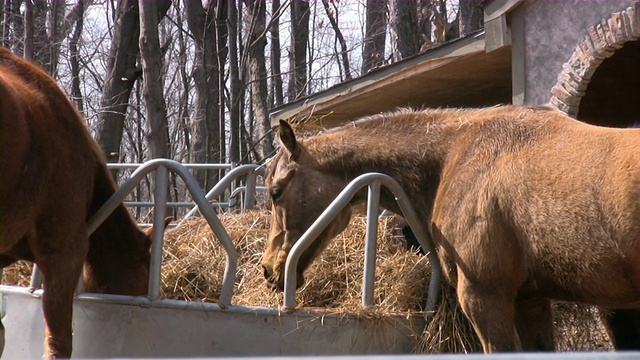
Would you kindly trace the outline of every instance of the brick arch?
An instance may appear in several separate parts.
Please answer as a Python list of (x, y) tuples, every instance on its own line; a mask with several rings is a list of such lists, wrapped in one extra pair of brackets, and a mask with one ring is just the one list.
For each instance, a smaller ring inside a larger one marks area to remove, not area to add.
[(575, 118), (578, 114), (580, 102), (594, 73), (602, 62), (610, 57), (628, 41), (634, 41), (640, 39), (640, 2), (634, 2), (631, 6), (620, 12), (613, 13), (609, 18), (587, 28), (585, 38), (576, 47), (568, 61), (564, 63), (557, 82), (551, 90), (550, 105)]

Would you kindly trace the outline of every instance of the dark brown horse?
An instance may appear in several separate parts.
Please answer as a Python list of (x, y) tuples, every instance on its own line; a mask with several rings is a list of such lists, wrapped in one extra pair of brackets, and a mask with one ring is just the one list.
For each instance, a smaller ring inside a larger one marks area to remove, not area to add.
[(6, 48), (0, 48), (0, 267), (5, 267), (18, 260), (28, 260), (37, 264), (43, 275), (44, 292), (42, 298), (45, 321), (45, 357), (70, 357), (72, 349), (72, 303), (75, 287), (84, 269), (85, 291), (132, 295), (142, 295), (147, 293), (151, 242), (149, 234), (139, 230), (126, 208), (121, 204), (88, 239), (86, 222), (115, 191), (115, 186), (101, 151), (86, 129), (85, 123), (52, 78), (35, 66), (9, 52)]
[[(267, 185), (273, 201), (271, 228), (262, 264), (268, 283), (282, 289), (284, 264), (291, 247), (344, 186), (358, 175), (373, 171), (387, 174), (397, 179), (413, 202), (415, 209), (427, 225), (434, 240), (445, 276), (456, 288), (460, 305), (480, 338), (485, 352), (523, 350), (554, 350), (550, 299), (580, 302), (610, 308), (640, 308), (640, 129), (610, 129), (585, 124), (550, 109), (507, 106), (484, 109), (401, 111), (373, 116), (307, 139), (298, 140), (287, 122), (280, 123), (281, 149), (270, 165)], [(297, 271), (298, 279), (324, 246), (347, 225), (350, 213), (347, 208), (302, 256)], [(399, 210), (392, 196), (382, 191), (381, 206), (395, 212)], [(352, 202), (366, 202), (365, 191)]]

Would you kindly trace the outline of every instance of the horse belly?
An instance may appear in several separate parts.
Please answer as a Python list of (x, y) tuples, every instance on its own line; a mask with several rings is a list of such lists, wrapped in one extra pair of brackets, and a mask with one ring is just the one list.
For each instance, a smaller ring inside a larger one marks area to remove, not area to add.
[(554, 254), (546, 253), (538, 253), (531, 265), (533, 270), (532, 282), (538, 295), (558, 300), (573, 301), (602, 306), (622, 308), (629, 307), (640, 307), (640, 260), (635, 257), (631, 258), (610, 249), (592, 247), (590, 251), (578, 251), (569, 247), (563, 251), (558, 251)]

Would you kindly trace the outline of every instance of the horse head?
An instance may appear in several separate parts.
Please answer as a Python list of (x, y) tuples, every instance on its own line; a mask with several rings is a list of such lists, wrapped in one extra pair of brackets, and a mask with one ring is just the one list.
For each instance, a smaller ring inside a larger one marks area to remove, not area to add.
[[(343, 188), (346, 184), (345, 180), (320, 169), (317, 155), (296, 138), (293, 130), (287, 122), (281, 120), (279, 132), (281, 148), (269, 165), (266, 181), (269, 195), (272, 203), (269, 235), (262, 261), (264, 275), (270, 288), (284, 290), (284, 270), (287, 257), (293, 246)], [(326, 246), (328, 242), (347, 227), (351, 214), (350, 208), (345, 208), (335, 219), (303, 253), (297, 267), (297, 288), (304, 283), (303, 273)]]
[[(97, 241), (92, 234), (92, 242), (84, 269), (85, 291), (90, 292), (137, 296), (146, 295), (148, 291), (152, 238), (154, 227), (152, 226), (142, 230), (137, 227), (134, 222), (128, 223), (122, 222), (119, 226), (119, 230), (112, 228), (107, 235), (99, 231), (93, 234), (97, 236), (118, 236), (126, 241), (118, 245), (118, 241)], [(168, 216), (165, 220), (165, 229), (173, 219), (173, 218)], [(113, 246), (127, 246), (117, 252)]]

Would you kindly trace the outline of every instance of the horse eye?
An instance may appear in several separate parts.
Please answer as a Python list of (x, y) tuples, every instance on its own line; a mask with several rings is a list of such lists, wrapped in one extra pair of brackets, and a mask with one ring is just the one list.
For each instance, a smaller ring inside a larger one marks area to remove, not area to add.
[(270, 188), (269, 193), (270, 195), (275, 202), (282, 194), (282, 189), (279, 187), (275, 187), (271, 189)]

